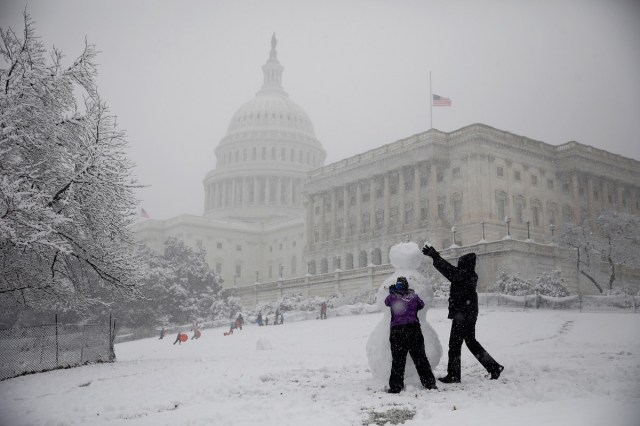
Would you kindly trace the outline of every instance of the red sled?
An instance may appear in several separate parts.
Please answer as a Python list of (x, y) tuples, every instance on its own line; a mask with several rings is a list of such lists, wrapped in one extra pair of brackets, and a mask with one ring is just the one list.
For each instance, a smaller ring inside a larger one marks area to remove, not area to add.
[(188, 335), (183, 333), (181, 333), (179, 337), (179, 340), (182, 342), (186, 342), (188, 339)]

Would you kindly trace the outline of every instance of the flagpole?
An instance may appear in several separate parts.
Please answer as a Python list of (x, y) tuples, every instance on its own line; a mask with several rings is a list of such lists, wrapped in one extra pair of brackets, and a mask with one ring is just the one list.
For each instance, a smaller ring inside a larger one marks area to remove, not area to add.
[(431, 71), (429, 72), (430, 82), (429, 100), (430, 110), (430, 129), (433, 129), (432, 121), (432, 117), (433, 99), (432, 89), (431, 78)]

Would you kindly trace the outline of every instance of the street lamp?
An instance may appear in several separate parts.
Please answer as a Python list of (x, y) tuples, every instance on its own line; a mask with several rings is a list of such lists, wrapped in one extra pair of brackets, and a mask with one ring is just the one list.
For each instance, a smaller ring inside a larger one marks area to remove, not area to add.
[(511, 237), (510, 236), (510, 226), (511, 218), (507, 216), (505, 217), (505, 221), (507, 225), (507, 236)]
[(486, 239), (485, 238), (485, 224), (484, 220), (481, 220), (480, 225), (481, 223), (482, 233), (482, 240)]
[(280, 279), (284, 278), (283, 277), (283, 265), (280, 265), (279, 267), (279, 271)]
[(527, 240), (531, 239), (530, 238), (530, 220), (528, 220), (526, 221), (527, 227)]
[(260, 282), (259, 281), (259, 273), (260, 272), (256, 271), (256, 283)]
[(456, 245), (456, 237), (455, 239), (456, 228), (457, 227), (453, 226), (451, 227), (451, 231), (453, 235), (453, 245)]

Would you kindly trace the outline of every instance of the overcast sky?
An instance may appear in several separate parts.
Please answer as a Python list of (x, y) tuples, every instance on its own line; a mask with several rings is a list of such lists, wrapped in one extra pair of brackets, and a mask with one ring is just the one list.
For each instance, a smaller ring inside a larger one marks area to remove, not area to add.
[[(231, 117), (241, 105), (252, 98), (262, 85), (262, 66), (268, 57), (272, 32), (278, 36), (278, 58), (284, 67), (283, 86), (293, 100), (307, 112), (330, 163), (430, 129), (429, 74), (431, 70), (433, 93), (453, 99), (452, 107), (433, 108), (433, 127), (448, 132), (477, 122), (552, 144), (574, 141), (640, 160), (640, 2), (632, 0), (377, 1), (227, 0), (215, 1), (43, 0), (28, 2), (28, 9), (46, 46), (60, 48), (71, 62), (82, 50), (85, 38), (99, 49), (99, 89), (128, 138), (138, 180), (150, 187), (138, 192), (142, 207), (154, 218), (165, 219), (181, 213), (202, 214), (204, 197), (202, 179), (215, 165), (214, 149), (225, 134)], [(27, 2), (3, 0), (0, 12), (0, 27), (22, 30), (21, 13)]]

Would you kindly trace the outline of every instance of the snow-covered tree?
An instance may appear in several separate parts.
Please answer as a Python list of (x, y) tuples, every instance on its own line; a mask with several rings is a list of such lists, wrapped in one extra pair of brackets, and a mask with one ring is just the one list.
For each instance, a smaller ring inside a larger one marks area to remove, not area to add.
[(165, 241), (164, 254), (149, 256), (149, 265), (144, 279), (143, 294), (148, 301), (141, 301), (135, 304), (144, 306), (144, 310), (150, 310), (149, 316), (156, 318), (167, 317), (170, 322), (185, 324), (197, 319), (213, 319), (215, 312), (220, 310), (219, 303), (222, 278), (211, 271), (206, 261), (206, 252), (202, 249), (193, 249), (177, 238), (170, 238)]
[(544, 272), (536, 277), (536, 283), (533, 289), (533, 291), (539, 294), (552, 297), (564, 297), (569, 296), (570, 293), (566, 281), (562, 276), (560, 270), (555, 270), (548, 272)]
[(134, 220), (136, 205), (133, 189), (136, 185), (131, 173), (132, 164), (125, 155), (126, 143), (123, 133), (99, 96), (96, 85), (96, 50), (87, 43), (83, 51), (71, 65), (64, 66), (62, 53), (55, 49), (48, 54), (42, 42), (36, 35), (33, 22), (25, 11), (24, 28), (20, 37), (12, 29), (0, 30), (0, 56), (6, 67), (0, 69), (0, 302), (3, 308), (18, 304), (31, 307), (80, 306), (93, 302), (87, 295), (97, 287), (130, 295), (135, 294), (140, 268), (140, 259), (135, 255), (133, 236), (127, 226)]
[[(592, 226), (586, 222), (581, 225), (567, 224), (560, 236), (560, 243), (575, 250), (576, 258), (576, 264), (578, 272), (589, 280), (601, 293), (612, 290), (617, 277), (616, 272), (621, 266), (632, 267), (640, 267), (640, 217), (631, 214), (609, 211), (598, 216)], [(606, 264), (609, 270), (606, 283), (600, 282), (598, 271), (602, 263)]]
[(524, 296), (532, 293), (531, 288), (531, 283), (519, 277), (519, 274), (512, 275), (505, 270), (500, 268), (498, 272), (498, 275), (495, 286), (495, 291), (502, 294), (517, 296)]

